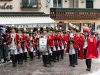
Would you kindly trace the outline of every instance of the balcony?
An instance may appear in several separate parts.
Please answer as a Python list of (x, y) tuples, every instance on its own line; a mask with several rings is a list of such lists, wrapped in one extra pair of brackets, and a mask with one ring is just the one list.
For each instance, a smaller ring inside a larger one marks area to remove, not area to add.
[(100, 19), (100, 9), (92, 9), (78, 8), (50, 8), (50, 16), (52, 19), (59, 20), (95, 20)]
[(37, 10), (41, 9), (42, 5), (41, 4), (41, 0), (36, 0), (36, 2), (28, 2), (28, 0), (22, 0), (21, 5), (21, 9), (24, 10)]

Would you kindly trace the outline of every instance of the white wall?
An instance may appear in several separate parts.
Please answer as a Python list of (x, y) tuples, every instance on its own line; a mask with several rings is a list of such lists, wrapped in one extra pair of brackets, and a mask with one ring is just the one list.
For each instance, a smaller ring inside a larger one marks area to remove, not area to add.
[(69, 0), (67, 0), (67, 2), (64, 1), (66, 0), (63, 0), (63, 8), (69, 8)]
[[(79, 0), (79, 8), (86, 8), (86, 0)], [(81, 2), (84, 1), (84, 3)]]
[(100, 8), (100, 0), (94, 0), (94, 8)]
[(4, 3), (7, 3), (7, 5), (12, 5), (13, 7), (13, 9), (12, 10), (8, 9), (2, 9), (4, 10), (0, 9), (0, 12), (43, 12), (48, 13), (48, 8), (46, 6), (46, 0), (41, 0), (42, 8), (38, 10), (32, 10), (28, 11), (30, 10), (26, 11), (28, 10), (24, 11), (26, 10), (21, 10), (21, 1), (23, 0), (14, 0), (10, 1), (0, 1), (0, 5), (4, 5)]

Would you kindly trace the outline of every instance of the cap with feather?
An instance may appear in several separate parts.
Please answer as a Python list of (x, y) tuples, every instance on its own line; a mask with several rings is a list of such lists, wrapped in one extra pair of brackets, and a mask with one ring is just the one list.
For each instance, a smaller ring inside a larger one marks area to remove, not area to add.
[(43, 31), (46, 31), (47, 30), (46, 27), (43, 27)]

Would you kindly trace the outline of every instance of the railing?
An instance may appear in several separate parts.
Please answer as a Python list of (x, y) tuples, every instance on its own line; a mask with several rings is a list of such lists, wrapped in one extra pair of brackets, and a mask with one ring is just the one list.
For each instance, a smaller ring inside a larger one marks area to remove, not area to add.
[(100, 9), (91, 9), (77, 8), (50, 8), (50, 17), (57, 20), (62, 20), (60, 19), (65, 20), (93, 20), (100, 19)]
[(42, 5), (41, 4), (41, 0), (37, 0), (37, 2), (36, 3), (32, 2), (34, 3), (29, 3), (28, 0), (22, 0), (21, 5), (21, 9), (41, 9)]

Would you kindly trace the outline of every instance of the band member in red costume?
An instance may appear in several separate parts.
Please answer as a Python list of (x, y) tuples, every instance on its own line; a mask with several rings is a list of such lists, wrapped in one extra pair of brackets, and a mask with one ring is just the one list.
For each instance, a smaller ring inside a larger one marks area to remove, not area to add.
[[(68, 30), (64, 37), (64, 39), (66, 43), (67, 46), (68, 43), (69, 38), (70, 40), (70, 31)], [(66, 53), (68, 53), (68, 46), (66, 49)]]
[(60, 55), (62, 60), (64, 57), (64, 51), (66, 43), (64, 39), (64, 36), (61, 32), (61, 41), (60, 39), (61, 43), (60, 41), (61, 47), (60, 45), (61, 50), (60, 54), (62, 55)]
[(100, 30), (98, 30), (97, 41), (98, 52), (100, 56)]
[(73, 38), (69, 38), (71, 39), (68, 41), (68, 47), (69, 59), (70, 65), (69, 66), (75, 67), (75, 51), (74, 46), (74, 42)]
[(29, 39), (28, 42), (29, 40), (29, 44), (30, 52), (29, 50), (30, 59), (32, 62), (33, 58), (34, 47), (33, 40), (33, 31), (31, 30)]
[(11, 52), (11, 57), (13, 65), (13, 67), (16, 67), (17, 65), (17, 45), (19, 38), (18, 34), (16, 32), (14, 27), (11, 28), (11, 33), (9, 34), (7, 39), (9, 43), (9, 48)]
[[(85, 39), (81, 41), (81, 44), (80, 44), (80, 59), (85, 58), (86, 59), (86, 66), (87, 66), (87, 69), (85, 70), (90, 71), (91, 70), (91, 61), (92, 61), (92, 58), (98, 58), (98, 51), (97, 51), (97, 42), (96, 42), (96, 38), (95, 39), (94, 32), (93, 31), (91, 31), (91, 34), (89, 35), (90, 32), (90, 29), (88, 27), (87, 28), (84, 28), (84, 34), (85, 34), (85, 37), (83, 37)], [(81, 46), (81, 45), (83, 45)], [(83, 46), (83, 47), (82, 47)], [(84, 57), (83, 57), (84, 56)]]
[(56, 62), (57, 53), (58, 47), (57, 40), (55, 36), (53, 44), (53, 61)]
[(29, 50), (28, 44), (27, 41), (27, 31), (28, 30), (24, 29), (24, 35), (26, 40), (25, 40), (23, 48), (24, 58), (25, 62), (27, 62), (27, 53)]
[(18, 28), (18, 36), (19, 34), (18, 46), (17, 51), (18, 49), (18, 64), (23, 64), (23, 56), (24, 48), (24, 44), (26, 40), (26, 38), (24, 34), (22, 32), (21, 28)]
[(78, 65), (78, 61), (76, 60), (78, 60), (78, 56), (79, 44), (79, 40), (78, 31), (76, 30), (74, 30), (74, 43), (75, 55), (75, 65)]
[(83, 48), (84, 44), (84, 40), (85, 36), (84, 37), (83, 33), (80, 33), (79, 44), (80, 55), (79, 56), (80, 59), (83, 59), (83, 53), (84, 49)]

